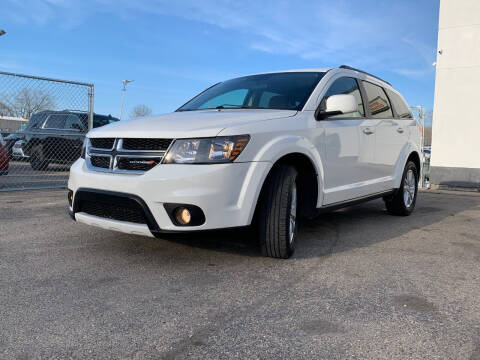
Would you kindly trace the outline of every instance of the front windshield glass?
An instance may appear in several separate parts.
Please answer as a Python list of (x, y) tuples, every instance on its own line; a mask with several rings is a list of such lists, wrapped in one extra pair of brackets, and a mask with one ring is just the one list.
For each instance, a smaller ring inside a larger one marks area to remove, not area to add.
[(321, 72), (286, 72), (284, 73), (276, 73), (255, 75), (242, 77), (230, 80), (217, 84), (198, 95), (176, 111), (187, 111), (209, 109), (270, 109), (293, 110), (301, 110), (318, 83), (325, 73)]

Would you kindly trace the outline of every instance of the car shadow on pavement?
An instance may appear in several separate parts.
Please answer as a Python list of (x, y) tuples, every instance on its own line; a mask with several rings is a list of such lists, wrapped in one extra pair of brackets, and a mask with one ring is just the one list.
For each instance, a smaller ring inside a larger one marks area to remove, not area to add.
[[(480, 206), (480, 197), (471, 197), (467, 194), (461, 195), (440, 194), (424, 192), (420, 194), (416, 209), (411, 216), (405, 217), (388, 215), (382, 200), (376, 200), (362, 204), (349, 207), (329, 213), (323, 214), (312, 220), (306, 220), (301, 224), (297, 240), (296, 252), (293, 257), (297, 259), (322, 256), (368, 246), (402, 236), (412, 231), (424, 229), (451, 216), (455, 216), (463, 211)], [(161, 239), (192, 247), (253, 257), (261, 255), (252, 229), (240, 229), (190, 234), (165, 234)], [(436, 230), (430, 227), (429, 231)]]

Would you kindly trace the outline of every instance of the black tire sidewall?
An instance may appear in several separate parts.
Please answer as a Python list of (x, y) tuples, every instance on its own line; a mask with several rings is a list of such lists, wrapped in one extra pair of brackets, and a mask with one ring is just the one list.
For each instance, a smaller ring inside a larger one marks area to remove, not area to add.
[[(290, 218), (290, 214), (292, 202), (292, 183), (296, 184), (297, 172), (293, 166), (285, 165), (280, 165), (272, 170), (268, 177), (262, 190), (260, 208), (257, 219), (258, 233), (262, 253), (266, 256), (277, 258), (288, 258), (294, 253), (298, 229), (298, 221), (297, 219), (293, 238), (291, 244), (289, 234)], [(297, 188), (297, 214), (298, 212), (298, 186)], [(289, 192), (285, 198), (285, 191)], [(281, 201), (276, 201), (279, 197)]]
[(45, 161), (42, 148), (41, 147), (37, 147), (33, 149), (30, 160), (31, 167), (35, 170), (45, 170), (48, 166), (48, 162)]

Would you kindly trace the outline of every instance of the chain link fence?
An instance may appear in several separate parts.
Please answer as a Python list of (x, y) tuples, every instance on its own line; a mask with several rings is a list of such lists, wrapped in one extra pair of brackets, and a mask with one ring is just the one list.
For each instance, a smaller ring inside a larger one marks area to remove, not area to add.
[(67, 184), (69, 167), (80, 155), (86, 132), (93, 127), (95, 121), (108, 123), (110, 118), (101, 119), (93, 113), (93, 104), (94, 88), (92, 84), (44, 78), (12, 73), (0, 72), (0, 191), (22, 189), (63, 187)]

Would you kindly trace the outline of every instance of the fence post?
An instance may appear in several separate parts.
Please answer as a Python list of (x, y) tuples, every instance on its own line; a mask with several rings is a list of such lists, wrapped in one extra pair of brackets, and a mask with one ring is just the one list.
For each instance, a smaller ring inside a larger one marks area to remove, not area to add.
[(89, 95), (88, 93), (89, 99), (89, 109), (88, 126), (88, 130), (90, 130), (93, 128), (94, 104), (94, 86), (92, 83), (89, 88)]

